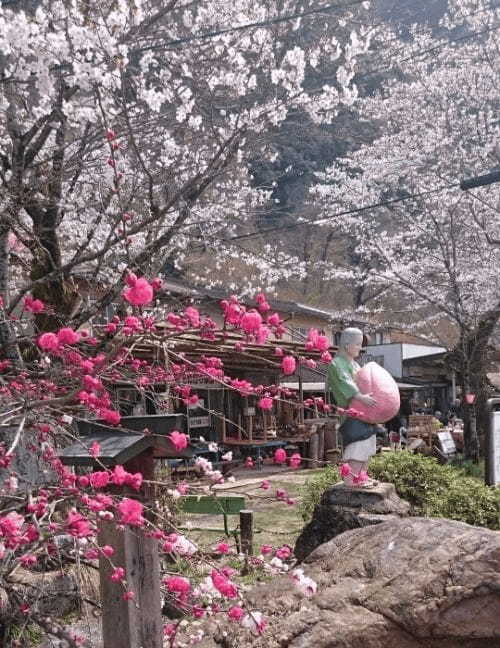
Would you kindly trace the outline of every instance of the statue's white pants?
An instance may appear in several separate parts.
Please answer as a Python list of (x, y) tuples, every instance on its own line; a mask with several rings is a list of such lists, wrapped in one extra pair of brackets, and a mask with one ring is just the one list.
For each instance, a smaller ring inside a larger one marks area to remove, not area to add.
[(353, 442), (344, 448), (343, 457), (344, 462), (354, 461), (366, 463), (370, 458), (372, 456), (376, 454), (376, 436), (374, 433), (372, 436), (365, 440)]

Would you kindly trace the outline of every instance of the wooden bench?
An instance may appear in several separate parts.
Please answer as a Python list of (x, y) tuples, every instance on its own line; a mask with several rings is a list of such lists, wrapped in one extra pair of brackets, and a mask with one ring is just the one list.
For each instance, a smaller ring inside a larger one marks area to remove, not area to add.
[[(228, 537), (234, 537), (238, 549), (245, 553), (251, 554), (253, 549), (253, 512), (245, 509), (245, 497), (241, 496), (216, 496), (212, 495), (204, 496), (187, 495), (181, 498), (181, 508), (183, 512), (192, 514), (215, 515), (222, 515), (224, 529), (216, 528), (191, 528), (190, 530), (217, 532), (223, 532)], [(239, 515), (239, 525), (234, 529), (230, 530), (228, 516)]]

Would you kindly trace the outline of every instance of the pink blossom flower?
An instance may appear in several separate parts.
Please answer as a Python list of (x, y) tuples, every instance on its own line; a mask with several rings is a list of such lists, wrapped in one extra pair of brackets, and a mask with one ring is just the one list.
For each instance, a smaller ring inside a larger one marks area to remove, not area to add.
[(24, 300), (24, 309), (35, 314), (37, 314), (43, 311), (45, 307), (45, 303), (38, 299), (33, 299), (27, 295)]
[(329, 364), (332, 362), (332, 358), (331, 354), (327, 351), (326, 351), (322, 353), (320, 358), (322, 363)]
[(286, 451), (282, 448), (277, 448), (274, 453), (274, 462), (277, 464), (281, 464), (285, 463), (287, 458)]
[(270, 397), (265, 396), (259, 399), (258, 404), (259, 408), (260, 408), (264, 410), (271, 410), (273, 406), (273, 399)]
[(255, 611), (245, 615), (241, 622), (242, 626), (248, 629), (255, 634), (262, 634), (264, 631), (266, 626), (266, 622), (263, 618), (261, 612)]
[(109, 484), (110, 478), (110, 473), (107, 471), (99, 471), (93, 472), (90, 476), (90, 483), (93, 488), (105, 488)]
[(172, 623), (168, 623), (163, 626), (163, 632), (164, 636), (169, 637), (173, 636), (176, 634), (177, 630), (177, 625)]
[(189, 488), (189, 484), (185, 483), (182, 483), (177, 485), (177, 489), (181, 495), (186, 495), (188, 492)]
[(120, 514), (120, 522), (123, 524), (127, 524), (133, 526), (142, 526), (144, 523), (144, 519), (142, 515), (143, 511), (143, 505), (136, 500), (125, 498), (118, 504), (118, 510)]
[(155, 292), (158, 292), (162, 287), (162, 279), (158, 277), (156, 277), (152, 280), (151, 285), (152, 287)]
[(292, 549), (288, 545), (284, 545), (275, 551), (275, 556), (281, 560), (286, 560), (290, 558), (292, 554)]
[(80, 339), (80, 334), (76, 332), (71, 328), (67, 327), (60, 329), (57, 334), (57, 337), (60, 344), (65, 345), (65, 344), (69, 345), (76, 344)]
[(191, 590), (191, 586), (190, 581), (186, 578), (178, 576), (174, 576), (166, 578), (163, 582), (166, 586), (168, 591), (177, 594), (183, 595), (187, 594)]
[(283, 349), (280, 347), (275, 347), (274, 351), (274, 355), (278, 357), (283, 357), (284, 353)]
[(214, 586), (222, 595), (230, 599), (238, 597), (238, 591), (237, 586), (228, 579), (224, 574), (217, 570), (213, 569), (211, 573), (211, 579)]
[(111, 479), (112, 483), (118, 486), (122, 486), (125, 482), (128, 474), (126, 470), (120, 465), (116, 465), (112, 474), (111, 475)]
[(276, 492), (276, 498), (279, 500), (285, 501), (287, 498), (287, 492), (283, 489), (277, 489)]
[(125, 574), (125, 569), (121, 567), (116, 567), (113, 571), (110, 577), (112, 581), (117, 582), (121, 581), (124, 578)]
[(40, 348), (44, 351), (49, 351), (53, 352), (59, 350), (59, 341), (57, 336), (53, 333), (43, 333), (38, 339), (37, 343)]
[(133, 591), (129, 590), (122, 595), (122, 597), (124, 601), (128, 601), (134, 599), (135, 595), (135, 594)]
[(261, 546), (260, 553), (264, 556), (269, 554), (272, 553), (273, 549), (273, 548), (271, 545), (265, 544)]
[(328, 338), (324, 335), (318, 335), (317, 340), (316, 338), (315, 346), (316, 350), (323, 352), (327, 351), (330, 345)]
[(292, 469), (296, 469), (300, 467), (302, 459), (300, 454), (298, 453), (293, 453), (289, 460), (289, 464)]
[(184, 310), (184, 314), (189, 321), (189, 324), (193, 327), (198, 328), (200, 325), (200, 316), (199, 312), (195, 307), (189, 306)]
[(77, 483), (80, 488), (85, 488), (89, 486), (90, 482), (90, 480), (88, 476), (84, 475), (80, 475), (79, 477), (78, 475)]
[(238, 606), (232, 606), (228, 611), (228, 617), (233, 620), (236, 621), (240, 621), (243, 617), (245, 613), (243, 609), (244, 608), (242, 608)]
[(81, 538), (86, 537), (93, 534), (92, 533), (89, 520), (76, 511), (70, 511), (67, 516), (66, 523), (66, 528), (70, 536)]
[(130, 473), (126, 473), (125, 484), (130, 487), (137, 491), (139, 491), (142, 485), (143, 481), (143, 477), (142, 473), (136, 473), (132, 474)]
[(292, 577), (300, 591), (307, 597), (309, 597), (315, 594), (317, 590), (317, 584), (314, 580), (309, 577), (305, 576), (302, 569), (295, 569), (292, 573)]
[(274, 313), (274, 314), (268, 317), (267, 322), (269, 325), (274, 326), (279, 326), (281, 323), (281, 319), (278, 313)]
[(245, 467), (249, 468), (253, 468), (254, 466), (254, 462), (252, 458), (253, 457), (248, 456), (246, 459), (245, 463)]
[(101, 549), (102, 553), (107, 557), (111, 557), (114, 553), (115, 552), (114, 548), (108, 545), (104, 545)]
[(268, 490), (270, 487), (270, 481), (268, 480), (263, 480), (261, 483), (260, 488), (264, 490)]
[(153, 300), (154, 294), (153, 288), (146, 279), (141, 277), (135, 281), (134, 285), (123, 291), (123, 297), (131, 304), (137, 306), (148, 304)]
[(295, 357), (287, 355), (289, 356), (284, 356), (282, 360), (281, 365), (282, 372), (286, 375), (291, 375), (295, 373), (296, 367), (296, 362)]
[(107, 408), (103, 408), (99, 410), (99, 415), (102, 420), (107, 423), (111, 425), (117, 425), (120, 423), (121, 419), (119, 412)]
[(240, 321), (240, 325), (244, 332), (248, 334), (253, 334), (257, 332), (262, 324), (262, 317), (256, 310), (252, 310), (247, 312), (242, 316)]
[(230, 549), (229, 543), (221, 542), (216, 546), (215, 551), (220, 554), (225, 554), (229, 553)]
[(96, 548), (92, 548), (84, 552), (84, 557), (88, 560), (95, 560), (99, 558), (99, 552)]
[(37, 562), (37, 557), (33, 554), (25, 554), (21, 556), (20, 555), (19, 562), (23, 565), (21, 566), (26, 567), (28, 568), (33, 567)]
[(184, 449), (188, 446), (188, 436), (174, 429), (168, 437), (170, 439), (176, 450), (180, 451)]
[(94, 441), (91, 446), (89, 450), (89, 454), (94, 458), (98, 457), (100, 453), (100, 444), (96, 441)]

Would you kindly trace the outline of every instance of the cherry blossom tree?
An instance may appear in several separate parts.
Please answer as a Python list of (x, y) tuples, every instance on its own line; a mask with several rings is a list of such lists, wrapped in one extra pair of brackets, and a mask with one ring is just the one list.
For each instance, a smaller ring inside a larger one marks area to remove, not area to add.
[[(248, 156), (267, 156), (265, 130), (282, 122), (291, 109), (300, 109), (319, 122), (357, 97), (353, 79), (357, 55), (367, 47), (368, 29), (352, 22), (363, 10), (361, 2), (348, 3), (335, 11), (321, 12), (322, 2), (286, 0), (270, 7), (269, 3), (221, 0), (195, 3), (125, 0), (102, 2), (95, 10), (82, 2), (45, 1), (10, 4), (0, 10), (0, 41), (2, 78), (0, 100), (0, 181), (2, 185), (1, 294), (11, 310), (27, 294), (57, 306), (58, 315), (66, 322), (82, 323), (93, 313), (79, 304), (75, 278), (82, 276), (111, 285), (95, 307), (101, 308), (117, 296), (124, 268), (154, 276), (167, 261), (181, 265), (194, 244), (216, 248), (218, 257), (231, 256), (227, 240), (267, 198), (266, 190), (252, 186), (247, 163)], [(326, 63), (334, 66), (335, 78), (330, 84), (311, 88), (304, 83), (305, 70)], [(247, 262), (271, 282), (270, 252), (260, 257), (247, 252)], [(38, 313), (37, 324), (47, 330), (59, 326), (62, 320)], [(305, 37), (312, 24), (317, 26), (314, 39)], [(283, 259), (281, 273), (288, 271)]]
[[(499, 8), (479, 0), (448, 2), (448, 11), (437, 30), (431, 31), (426, 27), (414, 28), (403, 59), (388, 49), (388, 79), (382, 89), (363, 99), (358, 106), (361, 117), (379, 125), (375, 139), (334, 164), (319, 180), (314, 190), (316, 200), (322, 200), (325, 217), (318, 224), (328, 229), (333, 225), (357, 242), (357, 252), (372, 268), (364, 275), (347, 264), (331, 264), (331, 275), (382, 291), (384, 302), (378, 304), (382, 311), (394, 308), (407, 313), (386, 318), (412, 325), (449, 348), (448, 365), (458, 371), (463, 393), (475, 392), (482, 406), (487, 393), (488, 344), (500, 318), (500, 287), (498, 277), (499, 249), (497, 239), (500, 192), (497, 184), (463, 193), (458, 186), (462, 179), (498, 168), (498, 120), (497, 113)], [(475, 430), (468, 427), (466, 437), (466, 455), (476, 456)], [(443, 320), (449, 323), (446, 340), (441, 336)], [(374, 203), (384, 203), (377, 208), (356, 210)], [(356, 212), (336, 217), (337, 213), (351, 208)], [(393, 302), (387, 301), (388, 290), (393, 296)]]

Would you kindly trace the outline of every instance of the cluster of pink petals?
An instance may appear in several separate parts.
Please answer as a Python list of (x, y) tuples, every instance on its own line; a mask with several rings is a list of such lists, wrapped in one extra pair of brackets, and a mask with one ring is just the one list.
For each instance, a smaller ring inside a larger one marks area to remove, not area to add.
[(77, 538), (84, 538), (94, 534), (89, 521), (89, 520), (75, 510), (73, 510), (68, 513), (65, 525), (68, 534)]
[(244, 609), (238, 606), (232, 606), (228, 611), (228, 617), (232, 620), (237, 621), (241, 621), (245, 614)]
[(291, 547), (287, 545), (284, 545), (275, 551), (275, 556), (281, 560), (287, 560), (291, 557), (293, 552), (292, 551)]
[(236, 585), (221, 571), (213, 569), (211, 573), (211, 579), (214, 586), (221, 594), (227, 598), (232, 599), (238, 597), (238, 589)]
[(110, 577), (112, 581), (117, 582), (119, 582), (124, 579), (125, 575), (125, 569), (121, 567), (116, 567), (113, 571)]
[(123, 498), (119, 503), (117, 508), (120, 515), (120, 523), (132, 526), (143, 526), (145, 521), (143, 517), (143, 506), (141, 502), (128, 498)]
[(328, 350), (330, 346), (330, 343), (326, 335), (319, 334), (317, 329), (313, 328), (309, 330), (309, 331), (305, 347), (308, 350), (316, 350), (322, 352), (324, 352)]
[(122, 294), (125, 300), (126, 300), (131, 304), (135, 306), (142, 306), (150, 303), (153, 301), (154, 293), (153, 286), (148, 281), (148, 280), (142, 277), (138, 278), (131, 272), (127, 277), (126, 281), (128, 288), (124, 290)]
[(290, 458), (289, 461), (289, 466), (293, 469), (297, 469), (300, 467), (302, 459), (301, 455), (298, 453), (293, 453)]
[(178, 576), (170, 576), (172, 577), (165, 578), (163, 582), (169, 592), (180, 595), (184, 595), (190, 592), (191, 588), (190, 581), (186, 578)]
[(168, 437), (170, 439), (176, 450), (181, 451), (187, 448), (188, 444), (189, 438), (186, 434), (182, 433), (177, 430), (173, 430)]
[(287, 355), (289, 356), (284, 356), (281, 363), (281, 367), (283, 374), (287, 375), (291, 375), (295, 373), (296, 369), (296, 361), (293, 356)]
[(101, 408), (99, 411), (99, 417), (106, 423), (110, 425), (118, 425), (121, 420), (121, 415), (115, 410), (107, 408)]
[(37, 314), (41, 312), (46, 308), (44, 302), (38, 299), (34, 299), (27, 295), (24, 299), (24, 310), (34, 313), (32, 314)]
[(287, 458), (286, 452), (283, 448), (279, 448), (275, 450), (274, 455), (274, 463), (279, 464), (283, 464), (286, 462)]
[(271, 410), (273, 406), (273, 398), (272, 398), (268, 396), (263, 396), (265, 397), (260, 398), (258, 402), (258, 407), (263, 410)]
[(308, 597), (312, 596), (316, 593), (317, 589), (317, 583), (312, 579), (304, 574), (304, 571), (301, 569), (295, 569), (292, 573), (292, 577), (296, 584), (298, 588), (304, 596)]

